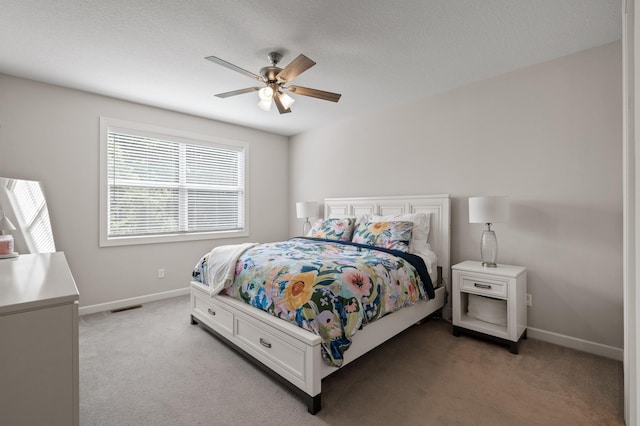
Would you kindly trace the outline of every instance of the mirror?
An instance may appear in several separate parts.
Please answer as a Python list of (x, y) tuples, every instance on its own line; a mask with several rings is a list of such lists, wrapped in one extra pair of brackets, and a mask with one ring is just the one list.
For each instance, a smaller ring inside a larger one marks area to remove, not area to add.
[(14, 236), (14, 251), (20, 254), (31, 253), (40, 253), (55, 252), (55, 245), (50, 222), (46, 199), (40, 182), (35, 181), (0, 177), (0, 218), (4, 215), (15, 229), (10, 231), (11, 226), (5, 226), (6, 230), (0, 230), (0, 233)]

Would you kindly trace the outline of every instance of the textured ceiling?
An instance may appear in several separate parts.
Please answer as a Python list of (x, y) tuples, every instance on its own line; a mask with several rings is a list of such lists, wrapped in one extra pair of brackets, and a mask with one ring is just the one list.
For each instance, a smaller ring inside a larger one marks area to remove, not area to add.
[[(27, 78), (129, 100), (290, 136), (369, 112), (381, 110), (519, 68), (617, 40), (621, 37), (621, 0), (451, 0), (355, 1), (333, 0), (312, 1), (290, 0), (190, 0), (178, 1), (138, 0), (56, 0), (3, 0), (0, 9), (0, 73)], [(318, 63), (295, 80), (296, 85), (343, 93), (338, 104), (296, 95), (291, 114), (279, 115), (275, 107), (268, 113), (258, 108), (256, 92), (225, 99), (215, 98), (213, 94), (254, 86), (255, 81), (203, 59), (212, 54), (255, 73), (268, 64), (266, 54), (273, 49), (283, 52), (282, 67), (301, 52)]]

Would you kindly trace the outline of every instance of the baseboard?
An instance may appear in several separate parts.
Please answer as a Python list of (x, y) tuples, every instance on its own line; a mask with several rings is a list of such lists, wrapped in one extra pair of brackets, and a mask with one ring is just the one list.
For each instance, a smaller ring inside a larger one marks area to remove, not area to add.
[(527, 332), (528, 337), (547, 342), (574, 349), (619, 361), (623, 361), (623, 349), (593, 342), (552, 332), (544, 330), (528, 327)]
[(190, 294), (190, 287), (157, 293), (110, 302), (99, 304), (85, 306), (79, 308), (79, 315), (84, 315), (124, 308), (129, 306), (141, 304), (170, 298)]
[[(527, 327), (527, 333), (528, 337), (570, 348), (619, 361), (623, 361), (623, 349), (593, 342), (561, 334), (535, 328)], [(99, 304), (91, 305), (79, 308), (79, 315), (84, 315), (124, 308), (130, 306), (186, 295), (190, 294), (190, 287), (157, 293)]]

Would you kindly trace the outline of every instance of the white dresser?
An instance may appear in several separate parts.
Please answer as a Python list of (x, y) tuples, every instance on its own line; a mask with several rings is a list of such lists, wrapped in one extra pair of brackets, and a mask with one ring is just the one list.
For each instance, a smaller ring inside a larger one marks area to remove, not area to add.
[(10, 259), (0, 259), (0, 424), (15, 425), (79, 425), (78, 338), (78, 291), (63, 252), (43, 254), (28, 254)]

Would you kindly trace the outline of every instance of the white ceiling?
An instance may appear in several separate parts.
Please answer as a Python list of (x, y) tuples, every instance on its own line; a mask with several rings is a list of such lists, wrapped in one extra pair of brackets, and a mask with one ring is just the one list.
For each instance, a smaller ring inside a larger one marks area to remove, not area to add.
[[(3, 0), (0, 9), (0, 73), (27, 78), (106, 95), (286, 135), (292, 135), (372, 111), (381, 110), (519, 68), (617, 40), (621, 38), (621, 0), (331, 0), (313, 1), (291, 0), (56, 0)], [(225, 99), (215, 98), (213, 94), (254, 86), (254, 80), (203, 59), (214, 55), (255, 73), (269, 64), (266, 55), (271, 49), (283, 52), (282, 67), (301, 52), (318, 63), (294, 80), (294, 84), (343, 94), (338, 104), (298, 95), (291, 114), (279, 115), (275, 107), (268, 113), (258, 108), (257, 92)]]

